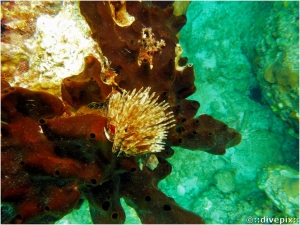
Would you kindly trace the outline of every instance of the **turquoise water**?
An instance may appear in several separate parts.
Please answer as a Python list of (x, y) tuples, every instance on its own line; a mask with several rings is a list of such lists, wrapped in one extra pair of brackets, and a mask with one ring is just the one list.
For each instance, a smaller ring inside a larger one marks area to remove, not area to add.
[[(182, 207), (199, 215), (208, 223), (222, 224), (227, 223), (233, 224), (256, 223), (272, 223), (271, 219), (279, 218), (284, 219), (291, 218), (293, 223), (297, 223), (299, 215), (299, 141), (298, 137), (299, 99), (299, 17), (298, 2), (204, 2), (192, 1), (188, 9), (187, 14), (188, 22), (180, 32), (180, 43), (184, 51), (183, 55), (189, 58), (188, 63), (193, 63), (196, 75), (197, 92), (188, 98), (199, 101), (201, 105), (197, 115), (208, 114), (224, 122), (242, 134), (242, 142), (235, 147), (228, 149), (226, 155), (218, 156), (199, 151), (192, 151), (176, 147), (174, 156), (167, 160), (173, 165), (172, 173), (159, 183), (159, 188), (168, 196), (173, 198)], [(57, 222), (58, 224), (67, 223), (79, 224), (92, 223), (87, 200), (79, 210), (75, 210)], [(126, 224), (141, 223), (134, 210), (121, 199), (121, 203), (126, 213)]]
[[(256, 75), (251, 61), (252, 53), (249, 49), (257, 49), (259, 44), (264, 41), (269, 31), (273, 32), (274, 28), (268, 25), (277, 25), (276, 34), (285, 33), (297, 28), (290, 22), (291, 28), (280, 26), (284, 21), (292, 19), (285, 16), (285, 11), (292, 12), (291, 8), (298, 9), (297, 3), (292, 6), (271, 2), (191, 2), (187, 14), (188, 22), (181, 31), (180, 42), (184, 48), (184, 53), (194, 65), (196, 74), (197, 93), (190, 97), (202, 103), (198, 114), (206, 113), (225, 122), (239, 131), (243, 137), (242, 142), (237, 146), (228, 150), (224, 156), (216, 156), (201, 152), (192, 152), (182, 149), (176, 149), (176, 153), (169, 161), (174, 167), (173, 173), (160, 183), (160, 187), (166, 195), (173, 196), (180, 205), (202, 216), (207, 223), (247, 223), (246, 219), (250, 216), (254, 218), (263, 217), (280, 217), (282, 212), (271, 199), (276, 200), (289, 207), (294, 207), (295, 215), (288, 215), (284, 212), (284, 216), (297, 217), (299, 207), (298, 202), (289, 205), (280, 192), (282, 179), (274, 177), (278, 184), (268, 182), (274, 178), (272, 173), (266, 175), (266, 171), (262, 169), (271, 165), (276, 165), (272, 171), (279, 172), (286, 169), (278, 165), (285, 165), (298, 171), (299, 151), (298, 139), (289, 135), (290, 127), (277, 116), (266, 102), (251, 97), (251, 89), (260, 85), (258, 71)], [(298, 40), (298, 32), (291, 31), (289, 37)], [(294, 55), (296, 63), (300, 55)], [(277, 189), (277, 193), (273, 193), (270, 189)], [(297, 189), (295, 199), (300, 196)], [(290, 47), (298, 49), (298, 41), (296, 46)], [(299, 175), (296, 171), (296, 181)], [(290, 44), (292, 40), (285, 40)], [(265, 61), (266, 65), (271, 59)], [(263, 53), (261, 57), (267, 57)]]
[[(299, 145), (296, 128), (288, 124), (285, 112), (292, 109), (298, 110), (297, 97), (291, 106), (279, 112), (274, 105), (281, 103), (285, 106), (285, 101), (290, 101), (293, 91), (281, 93), (272, 89), (276, 83), (269, 84), (266, 77), (268, 65), (277, 60), (277, 55), (284, 51), (291, 52), (298, 48), (293, 41), (298, 40), (297, 21), (291, 22), (297, 17), (298, 3), (291, 2), (191, 2), (187, 14), (188, 21), (182, 30), (180, 36), (180, 42), (184, 51), (183, 55), (189, 57), (189, 63), (193, 63), (195, 67), (197, 92), (189, 98), (201, 102), (201, 107), (197, 114), (209, 114), (215, 118), (223, 121), (240, 132), (243, 138), (241, 143), (236, 147), (228, 149), (224, 156), (217, 156), (206, 153), (176, 148), (174, 156), (168, 160), (173, 166), (172, 174), (159, 183), (159, 188), (167, 195), (173, 198), (181, 206), (200, 215), (208, 223), (247, 223), (247, 218), (298, 218), (299, 214), (298, 192), (299, 178)], [(86, 202), (79, 211), (75, 211), (57, 223), (91, 223)], [(133, 210), (123, 203), (127, 216), (126, 223), (141, 223)], [(294, 54), (289, 63), (298, 63), (299, 55)], [(279, 97), (281, 102), (273, 102)], [(297, 72), (300, 68), (292, 68)]]
[[(289, 135), (290, 127), (274, 114), (268, 104), (259, 99), (251, 98), (251, 89), (259, 86), (259, 77), (254, 73), (252, 63), (250, 58), (252, 53), (249, 49), (253, 49), (268, 36), (268, 30), (272, 31), (274, 27), (269, 27), (270, 21), (280, 18), (284, 21), (287, 17), (280, 17), (286, 10), (290, 12), (292, 7), (298, 8), (296, 4), (290, 8), (281, 3), (267, 2), (192, 2), (187, 12), (188, 22), (181, 32), (180, 41), (184, 49), (184, 53), (195, 66), (197, 91), (191, 98), (197, 100), (201, 103), (199, 114), (207, 113), (225, 122), (239, 131), (243, 137), (242, 142), (237, 146), (228, 150), (224, 156), (216, 156), (201, 152), (192, 152), (182, 149), (176, 149), (175, 155), (169, 160), (174, 167), (173, 173), (160, 183), (160, 188), (168, 195), (174, 197), (180, 205), (202, 216), (207, 223), (246, 223), (246, 219), (250, 216), (254, 218), (261, 217), (275, 217), (282, 213), (268, 195), (271, 189), (281, 190), (280, 177), (276, 187), (268, 181), (273, 179), (271, 173), (267, 175), (262, 168), (274, 165), (278, 173), (283, 169), (280, 165), (286, 165), (298, 171), (299, 149), (298, 139)], [(283, 201), (280, 193), (272, 193), (274, 200)], [(283, 214), (287, 216), (298, 216), (299, 205), (295, 203), (292, 207), (296, 207), (293, 212), (298, 212), (293, 215)], [(283, 31), (277, 29), (277, 33), (290, 31), (288, 27)], [(290, 33), (290, 37), (298, 38), (296, 33)], [(262, 186), (260, 178), (264, 180)]]

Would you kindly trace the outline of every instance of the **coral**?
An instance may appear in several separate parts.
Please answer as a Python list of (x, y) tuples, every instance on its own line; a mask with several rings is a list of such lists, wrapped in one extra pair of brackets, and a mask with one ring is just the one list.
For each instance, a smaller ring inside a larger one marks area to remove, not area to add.
[[(26, 35), (20, 35), (18, 30), (3, 30), (1, 42), (1, 61), (2, 63), (1, 72), (11, 84), (36, 90), (45, 90), (57, 95), (61, 95), (60, 90), (61, 80), (66, 77), (78, 73), (83, 69), (85, 56), (91, 53), (100, 60), (101, 51), (97, 46), (90, 36), (90, 30), (79, 11), (78, 2), (74, 2), (64, 1), (64, 3), (58, 2), (28, 2), (2, 3), (2, 8), (4, 8), (4, 16), (1, 23), (6, 23), (6, 21), (11, 20), (10, 15), (14, 15), (14, 19), (26, 17), (26, 25), (34, 24), (34, 28), (30, 34)], [(12, 4), (15, 6), (6, 12), (4, 5)]]
[(269, 65), (265, 70), (264, 77), (266, 81), (272, 84), (276, 83), (278, 87), (278, 90), (282, 93), (287, 93), (291, 90), (297, 88), (299, 83), (298, 74), (296, 68), (292, 69), (292, 63), (290, 59), (291, 58), (289, 55), (290, 53), (285, 50), (279, 55), (275, 62)]
[[(283, 2), (275, 2), (271, 10), (271, 13), (267, 20), (268, 25), (261, 28), (253, 28), (256, 32), (251, 32), (254, 37), (250, 37), (254, 40), (260, 40), (255, 45), (252, 50), (247, 47), (246, 53), (252, 64), (253, 70), (262, 91), (262, 100), (270, 105), (271, 110), (275, 113), (291, 127), (289, 132), (295, 136), (299, 136), (299, 67), (298, 63), (299, 59), (299, 53), (297, 49), (299, 48), (299, 21), (298, 17), (299, 11), (299, 2), (291, 2), (287, 3)], [(259, 34), (256, 33), (259, 29)]]
[(2, 38), (1, 41), (7, 43), (12, 43), (20, 41), (20, 42), (33, 35), (35, 31), (37, 18), (42, 14), (54, 15), (57, 14), (60, 8), (61, 4), (60, 2), (26, 2), (1, 2), (1, 30), (4, 31), (1, 35)]
[(274, 203), (277, 207), (287, 215), (291, 217), (299, 217), (299, 172), (287, 166), (281, 165), (274, 165), (262, 169), (262, 170), (258, 178), (258, 184), (260, 189), (264, 190), (267, 195)]
[(60, 8), (61, 4), (60, 2), (43, 2), (17, 1), (15, 2), (11, 1), (6, 2), (1, 2), (1, 54), (1, 61), (2, 65), (1, 68), (2, 77), (4, 77), (11, 82), (14, 81), (14, 77), (21, 76), (25, 72), (29, 70), (28, 62), (29, 58), (28, 54), (24, 48), (23, 50), (24, 41), (31, 37), (34, 33), (36, 29), (36, 21), (38, 17), (42, 14), (54, 15), (57, 14)]
[[(202, 150), (214, 154), (225, 154), (225, 149), (238, 144), (242, 138), (239, 133), (225, 124), (205, 114), (193, 119), (201, 105), (197, 102), (185, 99), (195, 92), (193, 65), (187, 64), (187, 58), (180, 58), (182, 50), (175, 35), (186, 22), (185, 16), (173, 16), (173, 6), (162, 8), (150, 3), (130, 2), (80, 2), (80, 8), (92, 31), (92, 37), (98, 42), (103, 54), (100, 62), (93, 56), (85, 56), (85, 68), (81, 73), (63, 79), (61, 85), (62, 100), (58, 97), (44, 91), (35, 91), (19, 87), (11, 87), (6, 81), (2, 82), (1, 108), (2, 162), (1, 198), (4, 205), (2, 223), (53, 223), (81, 205), (84, 200), (88, 201), (93, 223), (125, 223), (125, 214), (120, 202), (121, 197), (136, 211), (142, 223), (204, 223), (203, 218), (182, 208), (158, 189), (158, 183), (171, 173), (172, 165), (166, 160), (174, 154), (172, 146), (180, 146), (193, 150)], [(164, 40), (165, 46), (157, 52), (151, 54), (152, 60), (143, 60), (139, 66), (139, 52), (145, 50), (145, 46), (140, 44), (145, 27), (150, 28), (156, 40)], [(119, 21), (123, 16), (135, 19), (131, 23)]]
[(216, 187), (224, 193), (229, 193), (233, 191), (234, 191), (235, 187), (235, 175), (233, 172), (226, 170), (224, 171), (220, 171), (216, 173), (214, 177), (215, 181)]

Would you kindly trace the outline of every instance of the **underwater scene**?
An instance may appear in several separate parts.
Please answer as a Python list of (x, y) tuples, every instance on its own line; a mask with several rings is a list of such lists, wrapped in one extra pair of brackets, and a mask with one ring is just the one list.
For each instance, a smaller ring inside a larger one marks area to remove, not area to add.
[(78, 224), (244, 224), (299, 224), (299, 1), (81, 1), (1, 1), (1, 223)]

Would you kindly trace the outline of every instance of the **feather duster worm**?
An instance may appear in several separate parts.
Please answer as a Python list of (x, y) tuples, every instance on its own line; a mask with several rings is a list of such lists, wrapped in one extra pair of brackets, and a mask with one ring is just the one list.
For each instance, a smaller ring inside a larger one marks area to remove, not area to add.
[(105, 133), (108, 139), (113, 142), (113, 146), (112, 151), (119, 154), (123, 153), (128, 156), (144, 153), (153, 152), (161, 152), (164, 148), (164, 142), (163, 140), (167, 138), (168, 129), (175, 126), (173, 112), (168, 110), (169, 104), (164, 101), (159, 103), (157, 102), (158, 96), (155, 99), (155, 91), (150, 96), (150, 86), (145, 89), (141, 88), (138, 92), (135, 88), (131, 93), (124, 91), (123, 93), (117, 92), (110, 96), (107, 114), (108, 121), (107, 122), (107, 128), (105, 128)]

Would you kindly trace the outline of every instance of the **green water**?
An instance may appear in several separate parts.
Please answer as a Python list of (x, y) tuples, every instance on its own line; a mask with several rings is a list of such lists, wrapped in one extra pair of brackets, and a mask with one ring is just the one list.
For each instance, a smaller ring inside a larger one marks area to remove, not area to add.
[[(188, 22), (181, 31), (180, 42), (184, 51), (183, 55), (189, 57), (189, 63), (193, 63), (195, 67), (197, 92), (189, 98), (201, 102), (201, 107), (197, 114), (209, 114), (215, 118), (223, 121), (240, 132), (243, 137), (242, 141), (238, 146), (228, 149), (224, 156), (217, 156), (202, 152), (175, 148), (175, 155), (168, 160), (173, 166), (172, 174), (159, 183), (159, 188), (167, 195), (173, 198), (181, 206), (201, 216), (208, 223), (246, 223), (248, 217), (257, 218), (264, 218), (298, 217), (299, 204), (292, 202), (300, 194), (291, 189), (286, 190), (283, 184), (293, 179), (298, 180), (299, 152), (299, 146), (297, 137), (297, 129), (283, 121), (287, 118), (284, 110), (281, 110), (284, 115), (276, 114), (273, 104), (278, 104), (271, 99), (279, 98), (272, 91), (273, 86), (268, 84), (259, 74), (282, 52), (295, 51), (294, 40), (298, 40), (298, 28), (293, 26), (299, 22), (290, 22), (297, 16), (298, 4), (294, 2), (191, 2), (187, 14)], [(79, 211), (75, 211), (57, 223), (91, 223), (88, 211), (88, 206), (86, 202)], [(285, 111), (298, 109), (297, 105), (298, 97), (292, 97), (293, 91), (281, 95), (284, 108), (286, 101), (294, 100)], [(126, 223), (141, 223), (132, 208), (124, 207), (127, 215)], [(292, 64), (299, 59), (299, 55), (295, 55), (290, 59)], [(256, 60), (261, 65), (255, 65)], [(273, 201), (280, 201), (276, 205)], [(300, 70), (293, 67), (294, 71)], [(275, 174), (280, 175), (274, 178)]]
[[(251, 92), (253, 88), (262, 86), (257, 75), (260, 71), (256, 71), (251, 60), (253, 50), (258, 52), (261, 42), (265, 41), (267, 36), (276, 29), (277, 35), (288, 43), (282, 44), (286, 49), (276, 49), (278, 54), (285, 51), (293, 51), (297, 45), (291, 46), (293, 38), (297, 41), (299, 37), (295, 23), (284, 23), (293, 19), (292, 13), (297, 11), (299, 5), (295, 3), (269, 2), (192, 2), (187, 13), (188, 21), (187, 25), (182, 29), (180, 42), (186, 55), (195, 66), (197, 91), (191, 98), (197, 100), (202, 104), (198, 114), (206, 113), (225, 122), (239, 131), (243, 137), (242, 142), (237, 146), (228, 150), (224, 156), (216, 156), (201, 152), (193, 152), (182, 149), (176, 149), (175, 155), (169, 160), (173, 167), (173, 173), (159, 184), (163, 192), (172, 197), (182, 206), (202, 216), (207, 223), (247, 223), (246, 219), (250, 216), (254, 218), (267, 217), (271, 218), (284, 216), (298, 217), (299, 204), (288, 204), (288, 202), (280, 202), (286, 206), (296, 207), (290, 215), (285, 214), (289, 210), (285, 207), (284, 215), (274, 203), (268, 195), (271, 189), (278, 189), (278, 193), (272, 193), (277, 201), (282, 201), (281, 184), (275, 185), (269, 181), (273, 179), (271, 173), (265, 179), (265, 186), (262, 191), (258, 186), (258, 178), (265, 175), (261, 169), (276, 164), (276, 171), (280, 171), (280, 165), (286, 165), (298, 171), (299, 149), (298, 139), (291, 136), (291, 127), (272, 111), (267, 99), (255, 98)], [(261, 61), (266, 64), (271, 63), (271, 56), (260, 54), (267, 59)], [(270, 48), (264, 51), (269, 55), (272, 50), (270, 46), (265, 45)], [(294, 61), (298, 61), (300, 55), (294, 55)], [(298, 109), (298, 99), (295, 99), (295, 108)], [(262, 91), (261, 96), (265, 97), (266, 92)], [(283, 34), (289, 37), (284, 40)], [(273, 48), (279, 48), (280, 43)], [(286, 24), (292, 27), (282, 26)], [(274, 28), (269, 25), (278, 26)], [(265, 86), (261, 88), (269, 88)]]

